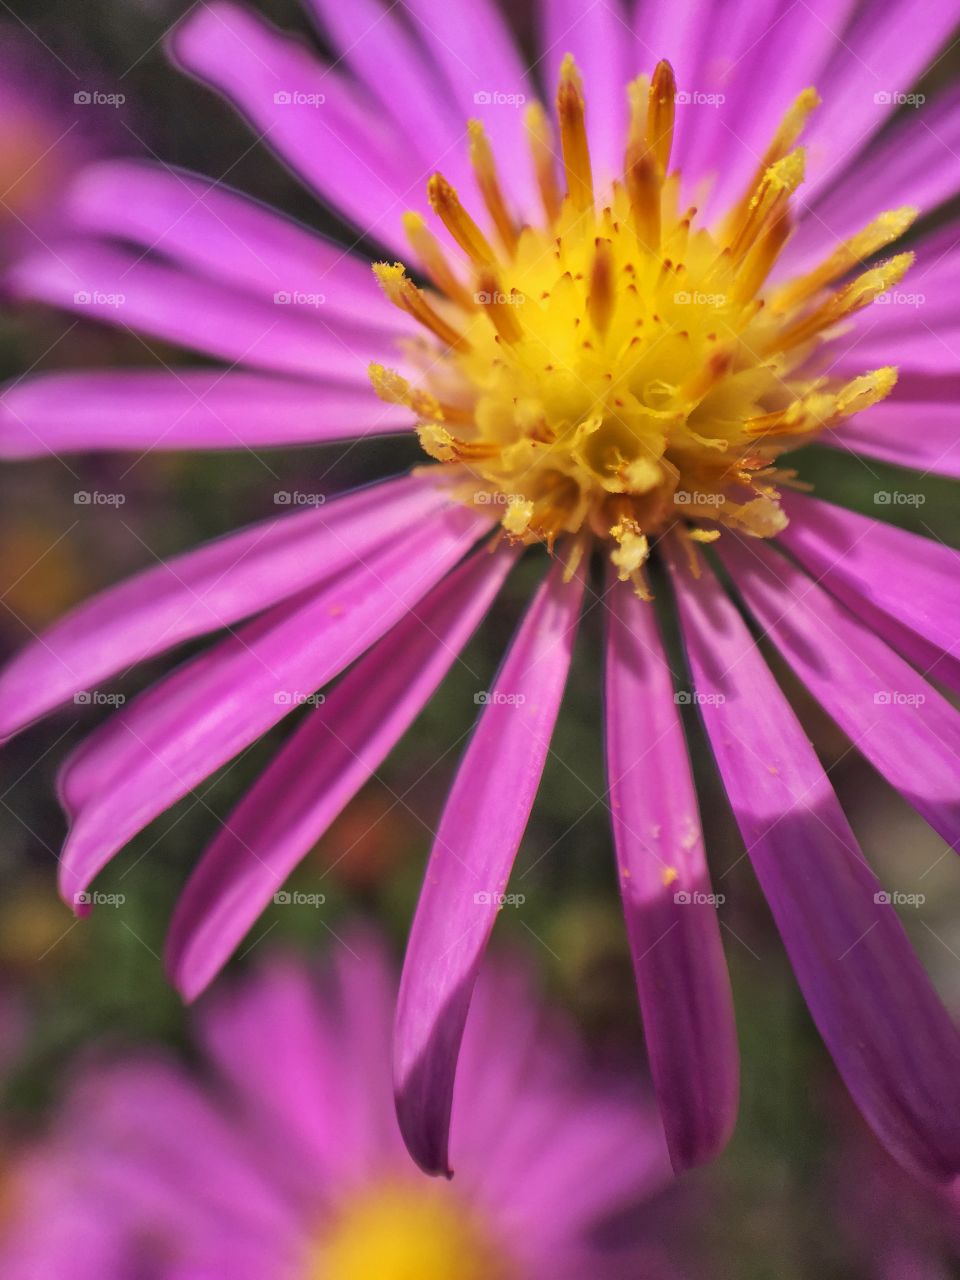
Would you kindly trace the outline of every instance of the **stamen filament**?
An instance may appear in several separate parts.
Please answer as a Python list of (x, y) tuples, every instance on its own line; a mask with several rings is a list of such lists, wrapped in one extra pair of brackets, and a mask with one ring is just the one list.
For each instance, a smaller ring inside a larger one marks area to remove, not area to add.
[(469, 344), (466, 338), (436, 312), (423, 293), (407, 277), (403, 264), (376, 263), (373, 268), (376, 277), (391, 302), (434, 333), (445, 345), (458, 350), (469, 350)]
[(572, 56), (568, 54), (563, 60), (557, 100), (557, 107), (560, 124), (561, 144), (568, 194), (575, 208), (582, 213), (594, 208), (594, 195), (592, 171), (585, 125), (585, 106), (580, 76)]
[(553, 226), (561, 213), (562, 195), (557, 181), (554, 159), (554, 136), (547, 114), (541, 103), (533, 102), (527, 108), (525, 114), (525, 125), (537, 182), (548, 225)]
[(408, 210), (403, 216), (403, 224), (408, 239), (429, 278), (440, 291), (465, 310), (474, 310), (476, 305), (472, 295), (463, 283), (456, 277), (445, 256), (442, 246), (426, 225), (422, 215)]
[(476, 265), (482, 267), (496, 260), (496, 256), (488, 240), (472, 218), (463, 207), (455, 190), (440, 173), (433, 175), (428, 184), (428, 197), (431, 207), (460, 247)]
[(519, 236), (518, 230), (508, 210), (500, 183), (490, 142), (480, 121), (472, 120), (467, 123), (470, 142), (470, 158), (484, 202), (508, 254), (512, 257), (515, 252)]

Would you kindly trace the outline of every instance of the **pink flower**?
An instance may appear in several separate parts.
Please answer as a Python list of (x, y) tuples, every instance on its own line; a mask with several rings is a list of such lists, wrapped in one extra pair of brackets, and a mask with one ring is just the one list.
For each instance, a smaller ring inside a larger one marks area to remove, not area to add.
[[(76, 610), (19, 655), (0, 680), (0, 733), (7, 734), (147, 658), (223, 628), (228, 634), (123, 707), (65, 765), (60, 790), (72, 824), (60, 867), (64, 897), (83, 906), (91, 881), (127, 840), (341, 674), (225, 824), (188, 882), (169, 935), (169, 970), (189, 998), (213, 978), (286, 876), (397, 742), (455, 661), (524, 547), (556, 551), (482, 708), (436, 835), (401, 982), (395, 1056), (400, 1126), (423, 1168), (444, 1171), (455, 1065), (471, 994), (549, 751), (584, 599), (606, 622), (607, 759), (614, 842), (652, 1068), (674, 1166), (702, 1162), (723, 1146), (735, 1120), (738, 1062), (731, 999), (679, 704), (697, 704), (747, 849), (815, 1021), (861, 1111), (900, 1162), (943, 1182), (960, 1172), (960, 1041), (855, 839), (819, 760), (757, 646), (735, 598), (864, 756), (954, 846), (958, 833), (959, 714), (926, 678), (960, 689), (955, 551), (799, 492), (780, 455), (809, 441), (957, 475), (955, 297), (960, 261), (945, 230), (910, 252), (870, 265), (907, 232), (916, 214), (954, 195), (959, 114), (949, 94), (926, 107), (910, 88), (950, 33), (955, 16), (938, 2), (640, 5), (632, 19), (615, 3), (546, 2), (537, 76), (525, 64), (492, 0), (408, 0), (403, 13), (373, 0), (315, 0), (309, 7), (338, 58), (330, 65), (247, 10), (221, 0), (197, 9), (173, 35), (176, 60), (229, 98), (310, 188), (390, 255), (416, 262), (425, 288), (388, 260), (372, 273), (357, 257), (216, 183), (161, 166), (113, 164), (88, 170), (73, 192), (73, 211), (90, 237), (20, 263), (14, 281), (21, 294), (67, 306), (219, 358), (227, 366), (50, 374), (14, 385), (3, 398), (2, 449), (9, 457), (90, 448), (252, 448), (416, 429), (433, 466), (243, 531), (154, 567)], [(671, 666), (648, 595), (651, 563), (675, 602), (690, 675)], [(556, 124), (537, 102), (539, 72), (559, 87)], [(602, 551), (609, 581), (598, 595), (586, 577), (591, 548)]]
[(427, 1179), (411, 1164), (397, 1130), (391, 1094), (389, 1047), (395, 990), (392, 970), (375, 938), (353, 930), (318, 983), (300, 963), (277, 959), (201, 1006), (196, 1020), (204, 1061), (194, 1073), (170, 1058), (135, 1056), (98, 1063), (79, 1080), (45, 1144), (13, 1178), (16, 1226), (0, 1252), (4, 1280), (44, 1276), (156, 1280), (189, 1277), (271, 1280), (329, 1277), (333, 1280), (537, 1280), (541, 1277), (677, 1277), (659, 1243), (665, 1235), (642, 1217), (640, 1202), (668, 1184), (671, 1169), (658, 1120), (634, 1092), (634, 1083), (588, 1069), (572, 1032), (536, 1001), (523, 969), (502, 964), (479, 986), (465, 1037), (452, 1135), (457, 1177), (451, 1182)]

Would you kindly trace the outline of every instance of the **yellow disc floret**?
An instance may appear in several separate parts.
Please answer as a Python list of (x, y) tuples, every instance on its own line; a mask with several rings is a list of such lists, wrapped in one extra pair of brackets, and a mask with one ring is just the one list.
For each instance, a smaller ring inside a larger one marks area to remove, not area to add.
[(308, 1280), (452, 1280), (517, 1280), (518, 1272), (485, 1230), (475, 1210), (461, 1200), (451, 1185), (422, 1181), (397, 1180), (375, 1185), (347, 1201), (313, 1246), (306, 1270)]
[(846, 382), (815, 374), (813, 354), (851, 316), (901, 279), (913, 257), (903, 253), (851, 277), (863, 263), (902, 235), (917, 214), (912, 208), (885, 213), (803, 277), (769, 288), (768, 279), (791, 230), (791, 199), (804, 177), (805, 152), (795, 145), (818, 96), (806, 89), (787, 113), (748, 188), (716, 228), (696, 227), (696, 209), (681, 205), (679, 174), (670, 170), (676, 89), (668, 62), (628, 86), (631, 114), (622, 178), (599, 201), (594, 187), (581, 79), (570, 57), (564, 60), (556, 105), (564, 187), (557, 182), (554, 141), (547, 114), (538, 103), (527, 110), (528, 135), (543, 206), (542, 226), (520, 225), (511, 215), (498, 177), (493, 152), (479, 122), (469, 124), (470, 154), (489, 217), (489, 237), (439, 174), (428, 184), (431, 207), (463, 255), (454, 263), (417, 214), (405, 221), (410, 242), (434, 288), (419, 289), (400, 263), (373, 268), (391, 301), (419, 321), (426, 334), (408, 353), (420, 372), (415, 385), (377, 364), (370, 371), (375, 388), (383, 398), (409, 405), (417, 415), (423, 450), (452, 469), (459, 498), (479, 506), (499, 505), (504, 532), (514, 540), (552, 544), (561, 535), (583, 533), (607, 541), (620, 575), (644, 591), (643, 569), (652, 537), (678, 522), (699, 541), (711, 540), (726, 526), (757, 537), (771, 537), (785, 526), (778, 486), (795, 483), (794, 472), (777, 467), (777, 457), (890, 394), (896, 370), (883, 367)]

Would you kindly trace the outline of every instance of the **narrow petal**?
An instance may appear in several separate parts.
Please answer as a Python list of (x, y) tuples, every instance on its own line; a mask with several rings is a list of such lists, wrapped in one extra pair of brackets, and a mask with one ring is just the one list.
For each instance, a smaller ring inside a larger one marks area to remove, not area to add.
[(288, 742), (229, 818), (189, 879), (172, 920), (166, 953), (170, 976), (187, 999), (193, 999), (214, 978), (284, 880), (388, 754), (434, 692), (494, 598), (514, 560), (514, 552), (502, 551), (493, 556), (483, 548), (451, 575), (356, 664)]
[(960, 410), (954, 402), (911, 402), (893, 398), (851, 418), (823, 436), (822, 442), (827, 445), (917, 470), (960, 479)]
[(606, 669), (606, 733), (610, 804), (618, 870), (651, 1067), (674, 1169), (678, 1171), (712, 1158), (726, 1144), (735, 1121), (738, 1097), (738, 1053), (731, 992), (705, 854), (696, 795), (669, 667), (651, 604), (638, 599), (629, 584), (614, 583), (606, 598), (609, 612)]
[(204, 177), (157, 164), (126, 160), (101, 163), (84, 170), (69, 192), (70, 216), (81, 228), (99, 237), (110, 236), (135, 243), (227, 284), (265, 296), (270, 302), (277, 294), (290, 300), (279, 305), (310, 308), (323, 316), (364, 314), (368, 322), (387, 329), (397, 327), (400, 313), (388, 303), (364, 259), (252, 199)]
[(755, 539), (748, 545), (722, 538), (721, 555), (751, 613), (812, 693), (879, 773), (907, 799), (952, 848), (960, 842), (960, 713), (868, 627), (791, 562)]
[(114, 730), (108, 721), (96, 751), (88, 750), (83, 758), (86, 775), (100, 773), (102, 782), (71, 815), (73, 820), (62, 857), (60, 883), (65, 899), (70, 903), (119, 849), (148, 823), (286, 716), (299, 700), (326, 684), (371, 646), (444, 576), (488, 525), (465, 508), (449, 508), (423, 520), (369, 560), (360, 562), (308, 597), (298, 597), (260, 617), (168, 679), (175, 695), (166, 699), (163, 681), (122, 710)]
[[(541, 0), (546, 82), (551, 87), (559, 83), (561, 61), (568, 53), (572, 53), (583, 76), (588, 109), (587, 124), (594, 175), (601, 185), (622, 174), (628, 118), (627, 82), (640, 69), (635, 67), (633, 35), (619, 0), (599, 0), (587, 9), (577, 0)], [(644, 69), (650, 72), (660, 56), (670, 57), (666, 51)]]
[(889, 899), (864, 861), (822, 766), (732, 602), (708, 568), (695, 582), (683, 557), (671, 547), (670, 556), (683, 633), (703, 719), (723, 782), (752, 862), (813, 1017), (855, 1101), (883, 1143), (907, 1168), (927, 1177), (948, 1183), (960, 1172), (960, 1038), (914, 953)]
[(220, 0), (194, 8), (175, 29), (171, 38), (171, 55), (186, 71), (224, 95), (286, 164), (317, 193), (368, 234), (402, 255), (406, 247), (400, 216), (411, 203), (426, 210), (426, 198), (407, 190), (411, 179), (422, 176), (408, 169), (403, 139), (383, 113), (361, 107), (351, 86), (339, 73), (327, 68), (301, 41), (287, 37), (251, 11)]
[(9, 275), (15, 293), (64, 308), (111, 325), (131, 329), (225, 360), (277, 372), (365, 385), (369, 363), (396, 353), (395, 331), (338, 319), (332, 326), (307, 309), (256, 299), (245, 293), (127, 251), (83, 243), (38, 253), (19, 262)]
[(940, 543), (811, 497), (791, 493), (783, 505), (791, 520), (779, 539), (813, 576), (927, 675), (960, 692), (960, 660), (956, 653), (960, 624), (960, 594), (957, 590), (960, 552)]
[(564, 566), (558, 563), (541, 586), (513, 642), (457, 772), (430, 857), (408, 945), (399, 995), (395, 1056), (395, 1078), (399, 1124), (412, 1155), (427, 1173), (448, 1173), (448, 1137), (455, 1068), (472, 990), (539, 784), (570, 664), (583, 588), (582, 578), (563, 583)]
[(161, 563), (85, 601), (28, 646), (0, 674), (0, 741), (80, 692), (89, 692), (115, 675), (190, 638), (227, 627), (345, 569), (447, 504), (444, 493), (428, 483), (405, 477), (339, 498), (319, 507), (265, 521)]
[(341, 440), (410, 429), (414, 423), (410, 410), (378, 401), (370, 387), (289, 379), (238, 371), (181, 369), (146, 371), (112, 370), (50, 373), (14, 383), (0, 395), (0, 458), (21, 458), (103, 450), (245, 449)]

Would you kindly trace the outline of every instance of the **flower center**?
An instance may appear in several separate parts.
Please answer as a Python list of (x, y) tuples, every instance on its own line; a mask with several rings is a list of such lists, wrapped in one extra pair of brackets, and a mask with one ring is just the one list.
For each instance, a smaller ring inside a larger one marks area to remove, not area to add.
[(380, 397), (414, 408), (423, 450), (455, 471), (457, 496), (479, 507), (498, 506), (506, 535), (524, 542), (553, 542), (564, 533), (603, 538), (621, 575), (645, 595), (643, 571), (651, 536), (677, 522), (694, 541), (713, 541), (724, 526), (770, 538), (785, 526), (777, 486), (793, 483), (795, 473), (777, 466), (777, 458), (829, 426), (889, 395), (897, 372), (888, 366), (844, 382), (816, 374), (813, 353), (850, 316), (900, 280), (913, 259), (906, 252), (850, 278), (852, 270), (904, 233), (917, 214), (909, 208), (883, 214), (807, 274), (770, 288), (767, 281), (791, 230), (791, 198), (804, 177), (804, 151), (795, 144), (819, 98), (806, 89), (789, 110), (742, 197), (714, 228), (696, 226), (697, 209), (680, 204), (680, 174), (670, 169), (676, 87), (668, 62), (628, 86), (631, 114), (623, 174), (600, 204), (594, 189), (580, 76), (569, 55), (563, 63), (557, 105), (565, 195), (555, 179), (553, 129), (537, 103), (527, 113), (528, 136), (545, 214), (542, 227), (518, 226), (507, 208), (489, 143), (478, 121), (469, 123), (472, 163), (495, 234), (488, 239), (440, 174), (429, 181), (429, 203), (464, 256), (454, 262), (418, 215), (407, 214), (406, 232), (434, 287), (420, 290), (399, 263), (373, 267), (389, 299), (419, 322), (426, 334), (408, 348), (414, 382), (375, 364), (370, 375)]
[(319, 1245), (315, 1247), (307, 1273), (310, 1280), (451, 1280), (515, 1280), (517, 1272), (493, 1243), (478, 1216), (459, 1199), (452, 1186), (424, 1181), (420, 1183), (397, 1181), (381, 1184), (347, 1203)]

